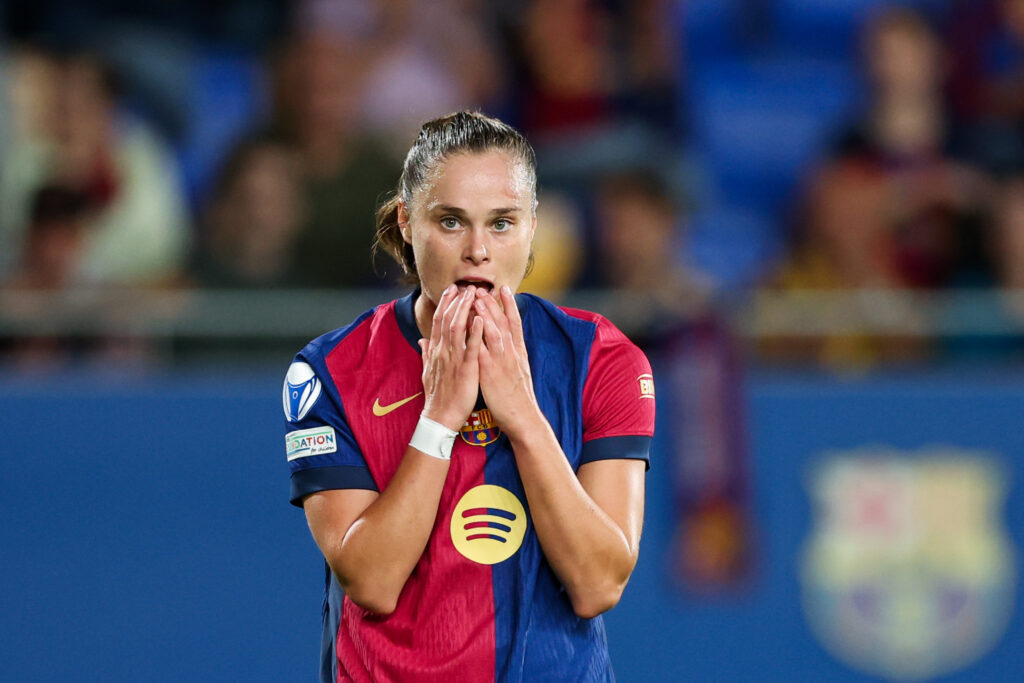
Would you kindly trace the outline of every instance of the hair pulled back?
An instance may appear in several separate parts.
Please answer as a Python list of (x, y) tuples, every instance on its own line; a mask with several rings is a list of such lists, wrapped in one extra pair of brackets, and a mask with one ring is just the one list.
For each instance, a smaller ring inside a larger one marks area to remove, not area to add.
[(478, 112), (464, 111), (444, 116), (424, 123), (406, 157), (396, 191), (377, 209), (374, 251), (385, 251), (403, 267), (406, 282), (418, 284), (419, 278), (411, 245), (403, 239), (398, 221), (398, 206), (400, 201), (411, 208), (414, 195), (427, 181), (439, 165), (455, 154), (464, 152), (481, 153), (493, 150), (505, 151), (522, 162), (528, 174), (532, 195), (536, 198), (536, 156), (532, 147), (521, 133), (506, 123)]

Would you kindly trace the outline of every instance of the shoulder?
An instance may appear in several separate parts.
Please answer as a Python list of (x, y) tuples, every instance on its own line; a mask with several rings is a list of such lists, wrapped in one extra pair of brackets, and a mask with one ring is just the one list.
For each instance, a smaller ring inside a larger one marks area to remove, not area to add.
[(587, 323), (593, 327), (592, 355), (602, 355), (610, 353), (614, 355), (624, 354), (629, 356), (641, 358), (645, 357), (639, 347), (611, 321), (601, 314), (586, 310), (564, 307), (559, 307), (567, 317)]
[(386, 316), (388, 308), (392, 306), (394, 302), (377, 306), (365, 311), (347, 325), (327, 332), (310, 341), (299, 354), (308, 357), (326, 357), (341, 346), (351, 346), (367, 340), (369, 329), (373, 324), (375, 318)]
[(391, 301), (366, 310), (347, 325), (322, 334), (311, 341), (297, 354), (296, 359), (310, 363), (319, 370), (330, 370), (331, 375), (347, 369), (358, 368), (370, 354), (386, 354), (405, 340), (396, 320), (395, 308), (398, 301)]

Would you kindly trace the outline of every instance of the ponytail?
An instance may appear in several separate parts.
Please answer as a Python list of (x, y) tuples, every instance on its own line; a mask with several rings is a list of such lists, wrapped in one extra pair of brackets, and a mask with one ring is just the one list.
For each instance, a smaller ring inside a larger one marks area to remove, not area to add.
[(403, 280), (406, 284), (418, 284), (419, 280), (415, 265), (412, 246), (404, 240), (399, 223), (398, 214), (398, 208), (401, 194), (397, 191), (376, 210), (376, 228), (375, 239), (372, 250), (374, 255), (383, 251), (401, 265), (404, 273)]

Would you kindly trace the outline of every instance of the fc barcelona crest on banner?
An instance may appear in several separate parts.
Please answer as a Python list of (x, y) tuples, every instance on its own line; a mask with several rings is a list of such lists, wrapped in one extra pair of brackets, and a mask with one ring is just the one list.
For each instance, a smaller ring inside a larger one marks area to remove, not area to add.
[(501, 433), (498, 425), (494, 422), (491, 412), (487, 409), (482, 409), (473, 412), (460, 430), (461, 437), (466, 443), (476, 446), (485, 446), (497, 440)]
[(950, 448), (934, 448), (913, 454), (880, 447), (833, 455), (817, 468), (809, 484), (816, 514), (802, 561), (802, 588), (805, 612), (811, 629), (829, 652), (856, 669), (895, 680), (917, 680), (946, 675), (974, 663), (996, 644), (1007, 628), (1015, 598), (1015, 569), (1011, 541), (1004, 527), (1002, 505), (1008, 486), (996, 461), (979, 453)]

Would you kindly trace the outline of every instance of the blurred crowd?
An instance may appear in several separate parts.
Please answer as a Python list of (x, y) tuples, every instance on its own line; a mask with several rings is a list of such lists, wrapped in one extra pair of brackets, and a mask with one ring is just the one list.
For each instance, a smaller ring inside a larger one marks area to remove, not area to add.
[[(557, 299), (578, 290), (605, 288), (621, 293), (622, 316), (647, 311), (640, 333), (654, 346), (678, 333), (677, 320), (722, 322), (727, 301), (754, 300), (754, 322), (771, 328), (777, 307), (757, 303), (812, 291), (1024, 291), (1024, 0), (870, 2), (850, 12), (855, 48), (828, 58), (848, 66), (859, 92), (851, 106), (823, 123), (829, 130), (769, 212), (762, 211), (760, 239), (780, 246), (752, 256), (748, 239), (704, 218), (741, 199), (722, 187), (693, 126), (694, 83), (721, 66), (691, 55), (702, 42), (683, 0), (330, 0), (176, 3), (170, 8), (63, 0), (0, 8), (0, 294), (115, 288), (201, 289), (366, 288), (395, 286), (395, 266), (370, 259), (375, 207), (396, 183), (402, 158), (422, 121), (457, 109), (480, 109), (519, 126), (536, 146), (540, 164), (540, 215), (535, 268), (525, 287)], [(761, 360), (859, 366), (946, 354), (1021, 354), (1020, 344), (843, 329), (804, 334), (787, 328), (761, 338), (756, 351)], [(715, 46), (718, 62), (755, 64), (782, 51), (788, 59), (819, 60), (772, 35), (770, 0), (729, 0), (736, 44)], [(1012, 330), (1024, 324), (1019, 300), (1010, 297), (988, 311)], [(30, 318), (34, 311), (18, 309), (8, 297), (4, 316)], [(912, 306), (896, 313), (907, 321), (923, 313)], [(784, 149), (789, 140), (766, 141)]]

